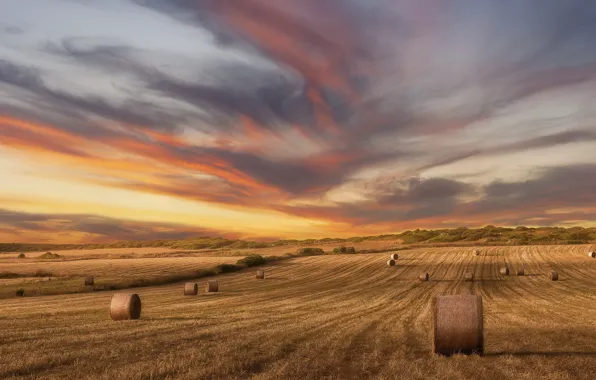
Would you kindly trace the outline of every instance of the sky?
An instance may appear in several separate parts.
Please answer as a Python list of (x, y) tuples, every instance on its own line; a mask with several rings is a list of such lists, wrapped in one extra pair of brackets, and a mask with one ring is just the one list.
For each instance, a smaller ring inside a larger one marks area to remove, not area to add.
[(585, 0), (275, 0), (0, 0), (0, 242), (100, 243), (121, 240), (179, 239), (203, 236), (256, 239), (343, 237), (392, 233), (419, 228), (479, 227), (489, 224), (504, 226), (596, 226), (596, 59), (596, 2)]

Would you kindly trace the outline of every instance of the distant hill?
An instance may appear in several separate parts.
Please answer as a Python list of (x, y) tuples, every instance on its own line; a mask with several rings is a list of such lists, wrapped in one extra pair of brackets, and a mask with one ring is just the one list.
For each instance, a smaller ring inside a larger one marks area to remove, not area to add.
[(124, 248), (163, 247), (178, 249), (206, 249), (229, 248), (237, 249), (250, 248), (254, 249), (280, 246), (311, 245), (330, 243), (355, 243), (370, 240), (394, 240), (406, 245), (427, 245), (462, 244), (489, 245), (523, 245), (546, 244), (587, 244), (596, 241), (596, 228), (590, 228), (574, 227), (570, 228), (554, 227), (543, 227), (533, 228), (521, 226), (514, 228), (498, 227), (489, 225), (482, 228), (461, 228), (432, 230), (418, 229), (397, 234), (390, 234), (342, 239), (333, 238), (298, 240), (281, 240), (270, 242), (261, 242), (208, 237), (202, 237), (184, 240), (121, 241), (107, 244), (40, 244), (18, 243), (0, 243), (0, 252), (8, 252), (23, 251), (21, 252), (79, 249)]

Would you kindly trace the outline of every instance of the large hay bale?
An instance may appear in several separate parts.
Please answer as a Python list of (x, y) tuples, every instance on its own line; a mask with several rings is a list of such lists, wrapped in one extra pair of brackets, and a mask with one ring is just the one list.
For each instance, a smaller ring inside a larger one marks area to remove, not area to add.
[(549, 276), (551, 281), (558, 281), (558, 272), (554, 271), (551, 271)]
[(429, 277), (429, 273), (424, 273), (419, 275), (419, 280), (422, 281), (429, 281), (430, 275)]
[(196, 283), (186, 283), (184, 287), (184, 295), (187, 296), (197, 295), (198, 293), (198, 284)]
[(525, 275), (525, 271), (524, 268), (520, 268), (522, 269), (518, 269), (517, 272), (517, 276), (523, 276)]
[(265, 274), (264, 270), (257, 270), (256, 273), (256, 279), (263, 279), (265, 278)]
[(208, 280), (206, 284), (206, 292), (218, 292), (219, 290), (218, 281), (216, 280)]
[(395, 260), (391, 259), (387, 261), (387, 265), (390, 266), (395, 266)]
[(464, 275), (464, 280), (467, 281), (474, 281), (475, 277), (475, 276), (473, 272), (466, 272)]
[(483, 312), (482, 299), (480, 295), (445, 295), (435, 297), (433, 304), (433, 352), (437, 354), (449, 356), (456, 353), (484, 355), (483, 316)]
[(396, 253), (394, 253), (390, 255), (390, 259), (393, 260), (397, 260), (398, 258), (398, 254)]
[(596, 258), (596, 251), (590, 251), (589, 253), (588, 251), (588, 256), (592, 258)]
[(110, 306), (110, 315), (111, 319), (116, 321), (121, 320), (135, 320), (140, 318), (141, 312), (141, 301), (140, 297), (136, 294), (117, 293), (112, 296)]
[(481, 254), (480, 250), (475, 250), (474, 252), (476, 256), (479, 256)]
[(94, 278), (93, 276), (89, 276), (85, 278), (85, 282), (83, 283), (87, 286), (90, 286), (94, 285)]
[(506, 276), (510, 274), (509, 268), (507, 267), (501, 267), (499, 271), (501, 275), (502, 275)]

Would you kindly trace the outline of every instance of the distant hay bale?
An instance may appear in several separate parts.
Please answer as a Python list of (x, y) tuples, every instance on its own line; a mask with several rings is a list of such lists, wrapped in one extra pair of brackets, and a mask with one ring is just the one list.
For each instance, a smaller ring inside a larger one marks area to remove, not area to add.
[(90, 286), (94, 285), (94, 278), (93, 276), (89, 276), (85, 278), (85, 282), (83, 283), (87, 286)]
[(424, 273), (419, 275), (419, 280), (422, 281), (429, 281), (429, 279), (430, 277), (428, 273)]
[(433, 352), (437, 354), (449, 356), (456, 353), (467, 354), (467, 355), (474, 354), (484, 355), (483, 312), (482, 299), (480, 295), (446, 295), (442, 296), (436, 296), (433, 303)]
[(499, 271), (501, 275), (508, 276), (510, 274), (509, 269), (508, 267), (501, 267)]
[(186, 283), (184, 287), (184, 295), (187, 296), (197, 295), (198, 293), (198, 284), (196, 283)]
[(216, 280), (208, 280), (206, 284), (206, 292), (218, 292), (219, 290), (218, 281)]
[(394, 253), (390, 255), (390, 259), (393, 260), (397, 260), (399, 256), (398, 255), (397, 253)]
[(517, 272), (517, 276), (523, 276), (525, 275), (525, 271), (524, 268), (520, 268), (522, 269), (518, 269)]
[(395, 260), (391, 259), (387, 261), (387, 265), (390, 266), (395, 266)]
[(592, 258), (596, 258), (596, 251), (590, 251), (589, 253), (588, 251), (588, 256)]
[(464, 280), (467, 281), (474, 281), (475, 277), (475, 276), (473, 272), (466, 272), (464, 275)]
[(554, 271), (551, 271), (549, 276), (551, 281), (558, 281), (558, 272)]
[(141, 312), (141, 301), (140, 297), (136, 294), (117, 293), (112, 296), (110, 306), (110, 315), (111, 319), (115, 321), (124, 320), (135, 320), (140, 318)]
[(479, 256), (481, 254), (480, 250), (475, 250), (474, 252), (476, 256)]
[(264, 279), (265, 277), (265, 272), (262, 270), (257, 270), (256, 273), (256, 279)]

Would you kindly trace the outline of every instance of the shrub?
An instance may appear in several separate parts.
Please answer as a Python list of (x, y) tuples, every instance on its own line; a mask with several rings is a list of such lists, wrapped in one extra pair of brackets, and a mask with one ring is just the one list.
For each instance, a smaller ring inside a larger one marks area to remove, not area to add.
[(39, 256), (39, 258), (44, 259), (57, 259), (61, 257), (59, 254), (54, 253), (50, 252), (47, 252)]
[(325, 253), (323, 249), (319, 248), (299, 248), (296, 252), (297, 255), (305, 255), (303, 256), (310, 255), (322, 255)]
[(355, 247), (350, 247), (340, 246), (342, 247), (337, 247), (333, 249), (333, 253), (356, 253)]
[(24, 253), (20, 253), (17, 257), (17, 258), (22, 259), (22, 258), (26, 258), (25, 254)]
[(219, 264), (216, 268), (215, 270), (217, 274), (224, 273), (229, 273), (237, 271), (242, 269), (243, 267), (239, 265), (229, 264)]
[(260, 255), (256, 254), (252, 254), (250, 255), (245, 257), (245, 258), (238, 260), (236, 264), (239, 265), (243, 265), (249, 267), (251, 267), (265, 264), (266, 262), (265, 258)]
[(23, 297), (25, 294), (25, 290), (22, 288), (18, 289), (16, 292), (16, 296), (18, 296)]

